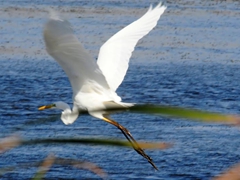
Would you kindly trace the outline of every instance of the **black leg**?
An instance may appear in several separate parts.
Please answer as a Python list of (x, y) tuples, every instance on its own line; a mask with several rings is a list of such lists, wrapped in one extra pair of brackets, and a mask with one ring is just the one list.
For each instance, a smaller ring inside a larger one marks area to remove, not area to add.
[(141, 155), (146, 159), (147, 159), (150, 164), (157, 170), (159, 169), (155, 166), (155, 165), (152, 160), (143, 150), (138, 144), (129, 131), (123, 126), (117, 122), (108, 118), (104, 117), (103, 120), (115, 126), (119, 129), (121, 130), (121, 131), (129, 142), (130, 142), (132, 146), (135, 150), (137, 152)]

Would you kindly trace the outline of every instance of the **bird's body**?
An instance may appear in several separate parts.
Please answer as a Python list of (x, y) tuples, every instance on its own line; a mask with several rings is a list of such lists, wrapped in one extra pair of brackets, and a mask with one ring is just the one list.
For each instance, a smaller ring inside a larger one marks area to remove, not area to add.
[(101, 46), (97, 62), (93, 59), (80, 43), (75, 35), (69, 22), (61, 18), (55, 13), (52, 12), (49, 20), (44, 27), (44, 39), (47, 51), (61, 66), (69, 78), (73, 91), (73, 108), (70, 110), (70, 106), (63, 102), (57, 102), (53, 104), (40, 107), (39, 110), (55, 107), (63, 110), (61, 118), (65, 124), (72, 124), (78, 117), (81, 110), (88, 111), (90, 115), (104, 120), (118, 127), (130, 142), (132, 142), (135, 150), (146, 158), (156, 168), (152, 163), (151, 160), (136, 143), (127, 129), (120, 125), (116, 122), (104, 116), (104, 110), (107, 110), (109, 106), (129, 107), (134, 105), (131, 103), (125, 103), (121, 102), (121, 97), (117, 95), (116, 90), (123, 80), (128, 68), (129, 60), (138, 41), (152, 30), (157, 24), (157, 22), (165, 10), (167, 8), (160, 3), (154, 8), (150, 7), (148, 11), (140, 18), (124, 28), (113, 36)]

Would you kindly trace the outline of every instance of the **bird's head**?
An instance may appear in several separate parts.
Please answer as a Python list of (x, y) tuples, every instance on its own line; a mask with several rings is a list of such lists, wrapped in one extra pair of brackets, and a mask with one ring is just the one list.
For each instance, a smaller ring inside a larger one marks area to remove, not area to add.
[(57, 101), (59, 102), (56, 102), (52, 104), (41, 106), (37, 109), (39, 110), (52, 109), (59, 109), (63, 110), (61, 115), (61, 119), (64, 123), (64, 124), (68, 125), (73, 123), (77, 118), (79, 114), (78, 108), (75, 106), (73, 107), (73, 111), (71, 110), (69, 105), (66, 103), (61, 101)]
[(39, 107), (38, 110), (53, 109), (60, 109), (64, 111), (64, 110), (69, 109), (70, 109), (70, 107), (67, 103), (60, 101), (56, 102), (55, 102), (51, 104), (42, 106)]

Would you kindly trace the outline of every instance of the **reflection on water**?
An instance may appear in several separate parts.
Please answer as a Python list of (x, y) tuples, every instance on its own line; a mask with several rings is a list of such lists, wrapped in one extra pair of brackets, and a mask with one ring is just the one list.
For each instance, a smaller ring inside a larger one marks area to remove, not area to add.
[[(240, 75), (239, 50), (240, 45), (239, 28), (239, 3), (234, 1), (222, 2), (213, 1), (209, 2), (195, 1), (191, 3), (183, 0), (177, 3), (169, 1), (168, 9), (159, 22), (158, 27), (139, 43), (131, 61), (129, 70), (125, 80), (118, 90), (118, 94), (127, 102), (135, 102), (177, 105), (219, 112), (239, 114), (240, 99), (239, 95), (240, 89), (239, 79)], [(60, 111), (55, 110), (40, 112), (36, 110), (39, 105), (46, 104), (61, 100), (71, 103), (72, 94), (69, 82), (61, 69), (45, 52), (42, 37), (42, 26), (45, 21), (46, 11), (48, 1), (34, 4), (27, 1), (23, 3), (6, 1), (1, 8), (0, 26), (2, 34), (0, 52), (0, 84), (1, 97), (0, 122), (0, 137), (4, 137), (15, 130), (25, 138), (68, 137), (88, 136), (118, 138), (124, 138), (119, 130), (102, 121), (82, 114), (72, 126), (65, 126), (60, 119)], [(162, 141), (175, 143), (172, 149), (161, 151), (147, 151), (159, 168), (160, 172), (155, 172), (145, 160), (131, 149), (87, 146), (65, 145), (43, 145), (20, 147), (1, 155), (0, 167), (17, 163), (42, 159), (51, 152), (61, 157), (81, 159), (86, 159), (96, 163), (105, 169), (112, 179), (208, 179), (235, 163), (239, 161), (239, 129), (223, 125), (207, 124), (146, 115), (125, 113), (113, 115), (113, 118), (128, 128), (137, 140)], [(109, 37), (117, 31), (143, 14), (149, 2), (141, 1), (137, 3), (117, 1), (106, 2), (102, 0), (95, 3), (76, 1), (74, 7), (55, 0), (56, 8), (60, 8), (73, 24), (78, 36), (87, 48), (96, 56), (100, 45)], [(64, 167), (54, 166), (48, 174), (47, 178), (77, 179), (84, 178), (97, 178), (89, 172)], [(32, 177), (34, 169), (4, 175), (5, 179), (24, 179)], [(14, 6), (19, 6), (14, 12)]]

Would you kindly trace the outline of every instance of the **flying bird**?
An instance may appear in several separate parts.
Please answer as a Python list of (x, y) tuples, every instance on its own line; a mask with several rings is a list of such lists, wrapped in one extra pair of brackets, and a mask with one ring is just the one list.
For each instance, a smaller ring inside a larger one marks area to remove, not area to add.
[(121, 102), (121, 97), (115, 92), (123, 80), (128, 68), (130, 58), (138, 41), (152, 30), (155, 26), (167, 7), (160, 3), (155, 7), (150, 6), (147, 12), (141, 17), (115, 34), (101, 46), (98, 57), (97, 62), (92, 58), (86, 49), (84, 48), (75, 35), (71, 25), (67, 20), (63, 19), (56, 13), (52, 12), (49, 19), (44, 28), (44, 39), (47, 52), (51, 56), (58, 62), (68, 76), (73, 92), (73, 105), (72, 110), (66, 102), (59, 101), (52, 104), (39, 107), (39, 110), (42, 110), (52, 108), (57, 108), (62, 110), (61, 119), (65, 125), (72, 124), (78, 117), (82, 111), (87, 111), (90, 115), (103, 120), (117, 127), (124, 135), (132, 145), (135, 150), (146, 159), (156, 170), (157, 168), (150, 157), (144, 152), (126, 128), (108, 117), (107, 110), (112, 107), (121, 108), (128, 108), (135, 105), (132, 103), (127, 103)]

